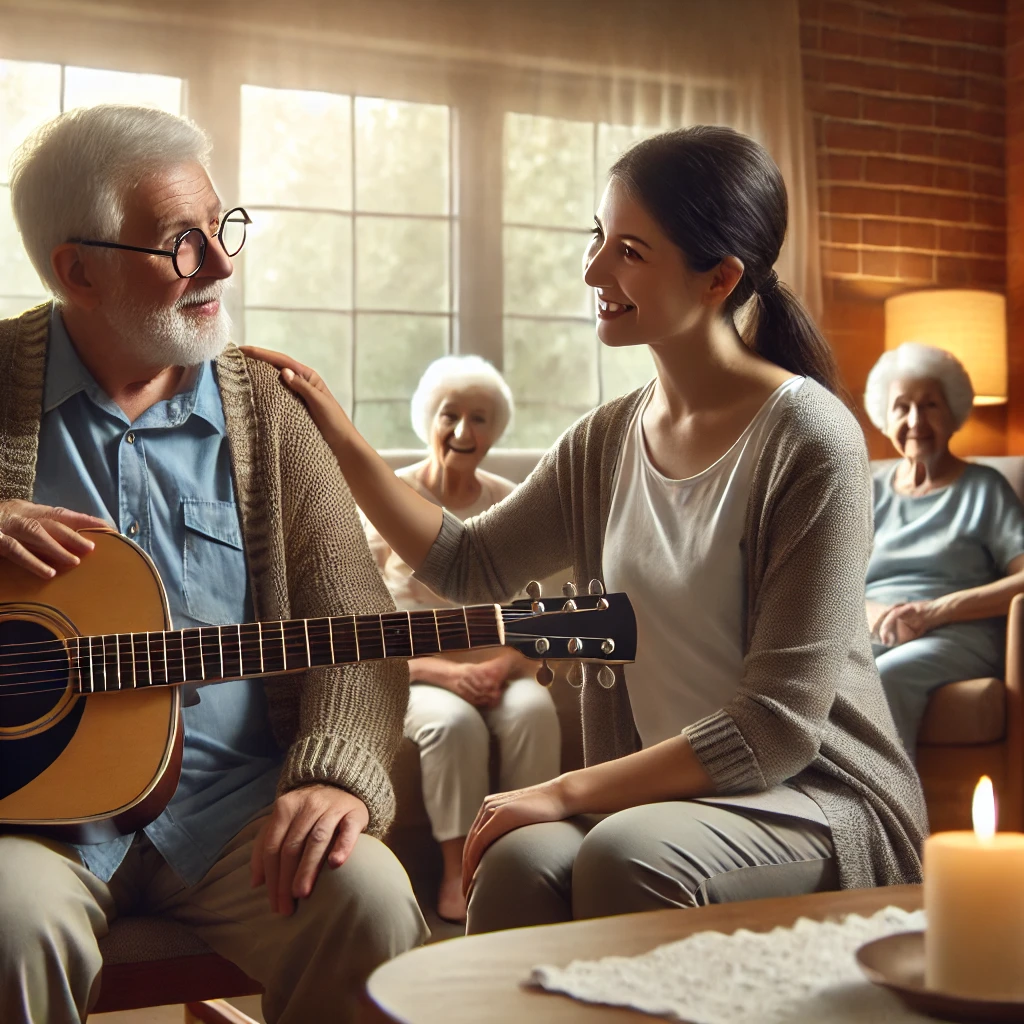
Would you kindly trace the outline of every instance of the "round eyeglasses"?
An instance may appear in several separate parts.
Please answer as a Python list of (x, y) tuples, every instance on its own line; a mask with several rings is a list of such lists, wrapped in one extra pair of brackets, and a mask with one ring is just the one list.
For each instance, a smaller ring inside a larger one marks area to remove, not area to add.
[[(118, 243), (78, 238), (68, 239), (72, 243), (114, 249), (120, 249), (170, 258), (176, 274), (183, 279), (196, 275), (203, 265), (209, 240), (205, 232), (200, 227), (192, 227), (178, 234), (171, 249), (146, 248)], [(242, 248), (245, 242), (247, 225), (252, 224), (251, 219), (243, 208), (239, 207), (225, 213), (216, 235), (227, 257), (234, 257)]]

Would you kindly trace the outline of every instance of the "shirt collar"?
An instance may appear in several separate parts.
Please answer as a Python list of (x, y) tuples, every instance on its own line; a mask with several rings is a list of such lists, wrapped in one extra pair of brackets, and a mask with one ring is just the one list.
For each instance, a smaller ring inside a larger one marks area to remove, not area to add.
[[(44, 385), (43, 412), (48, 413), (82, 391), (99, 407), (127, 422), (123, 413), (97, 383), (79, 358), (68, 334), (58, 307), (54, 305), (51, 315), (49, 347)], [(147, 410), (137, 421), (141, 426), (155, 410), (160, 410), (161, 426), (179, 425), (194, 413), (202, 418), (221, 435), (226, 434), (226, 424), (216, 378), (210, 363), (202, 364), (185, 390)]]

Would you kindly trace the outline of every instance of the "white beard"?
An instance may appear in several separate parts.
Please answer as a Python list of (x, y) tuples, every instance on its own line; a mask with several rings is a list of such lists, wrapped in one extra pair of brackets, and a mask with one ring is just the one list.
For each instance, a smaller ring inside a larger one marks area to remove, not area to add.
[(186, 292), (172, 307), (157, 308), (142, 306), (126, 291), (117, 295), (106, 316), (116, 335), (123, 339), (123, 344), (137, 357), (141, 354), (152, 366), (197, 366), (220, 355), (230, 340), (231, 321), (222, 301), (216, 316), (210, 317), (188, 312), (189, 307), (195, 307), (213, 299), (222, 300), (227, 287), (219, 280), (199, 289)]

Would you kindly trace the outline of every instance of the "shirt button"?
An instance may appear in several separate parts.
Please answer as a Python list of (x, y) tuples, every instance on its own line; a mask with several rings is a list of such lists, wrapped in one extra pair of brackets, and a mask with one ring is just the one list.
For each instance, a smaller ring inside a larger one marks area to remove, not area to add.
[(139, 526), (138, 521), (133, 521), (128, 530), (129, 535), (133, 536), (137, 534), (139, 530)]
[(126, 440), (128, 444), (134, 444), (135, 436), (133, 432), (129, 432), (126, 436)]

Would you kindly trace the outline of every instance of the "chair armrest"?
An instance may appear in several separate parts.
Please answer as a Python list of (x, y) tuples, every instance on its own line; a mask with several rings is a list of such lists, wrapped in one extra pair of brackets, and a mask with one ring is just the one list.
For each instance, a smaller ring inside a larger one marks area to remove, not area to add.
[(1006, 680), (1006, 779), (1000, 814), (1000, 824), (1003, 829), (1020, 831), (1024, 826), (1024, 594), (1019, 594), (1012, 599), (1007, 621)]

